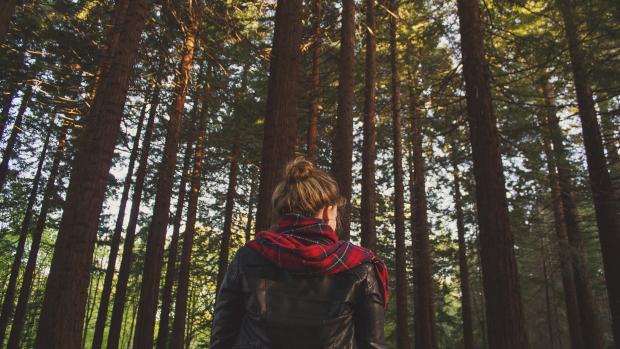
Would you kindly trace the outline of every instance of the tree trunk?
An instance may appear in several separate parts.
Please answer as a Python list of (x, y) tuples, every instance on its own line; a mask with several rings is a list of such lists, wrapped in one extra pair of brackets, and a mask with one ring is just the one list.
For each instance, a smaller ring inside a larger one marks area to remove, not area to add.
[[(91, 349), (100, 349), (102, 345), (103, 337), (108, 314), (109, 303), (113, 280), (116, 269), (116, 261), (120, 245), (122, 229), (124, 222), (126, 208), (132, 182), (133, 174), (139, 148), (141, 134), (146, 111), (147, 102), (145, 102), (142, 107), (138, 120), (136, 134), (134, 138), (132, 148), (129, 159), (129, 163), (124, 183), (114, 230), (110, 243), (110, 251), (98, 311), (94, 332)], [(144, 100), (148, 100), (149, 93), (147, 92)]]
[(36, 172), (32, 182), (32, 186), (20, 228), (18, 243), (13, 262), (11, 267), (9, 279), (3, 298), (2, 311), (0, 317), (0, 346), (4, 341), (7, 327), (13, 311), (14, 304), (14, 300), (18, 278), (27, 237), (30, 230), (30, 225), (33, 214), (33, 208), (35, 204), (38, 192), (39, 183), (41, 179), (43, 164), (44, 164), (50, 137), (52, 125), (47, 133), (38, 163)]
[(153, 214), (148, 233), (146, 251), (136, 329), (136, 336), (133, 344), (135, 349), (150, 348), (152, 347), (160, 281), (164, 246), (169, 217), (169, 209), (178, 151), (183, 112), (194, 54), (195, 46), (200, 25), (200, 5), (195, 1), (189, 11), (191, 12), (188, 26), (185, 31), (184, 47), (180, 66), (177, 77), (173, 103), (164, 146), (162, 163), (159, 168), (157, 190)]
[[(81, 338), (81, 348), (85, 348), (85, 343), (89, 325), (91, 321), (95, 305), (96, 299), (96, 295), (100, 284), (102, 273), (96, 269), (98, 269), (97, 263), (99, 265), (101, 270), (103, 266), (103, 261), (96, 260), (97, 256), (95, 258), (90, 275), (90, 284), (87, 296), (86, 311), (86, 315), (84, 320), (83, 332)], [(94, 283), (92, 277), (97, 274)]]
[(202, 172), (206, 134), (208, 112), (205, 99), (201, 113), (200, 124), (194, 154), (193, 170), (191, 180), (191, 188), (188, 201), (186, 228), (183, 239), (182, 251), (175, 305), (175, 312), (171, 339), (170, 348), (175, 349), (182, 349), (184, 341), (187, 306), (187, 302), (191, 264), (191, 257), (195, 232), (196, 219), (202, 179)]
[(376, 206), (375, 169), (376, 151), (375, 147), (376, 139), (376, 132), (375, 128), (376, 118), (376, 39), (375, 0), (366, 0), (366, 34), (365, 41), (366, 47), (364, 111), (363, 130), (362, 169), (362, 180), (361, 207), (360, 211), (361, 221), (361, 245), (375, 251), (377, 246), (375, 226), (376, 220)]
[(143, 189), (148, 166), (148, 160), (154, 128), (154, 123), (160, 96), (159, 76), (156, 87), (155, 87), (150, 105), (149, 115), (143, 142), (131, 201), (132, 202), (128, 224), (126, 230), (121, 263), (119, 270), (115, 291), (114, 300), (107, 342), (107, 349), (116, 349), (119, 344), (120, 334), (126, 299), (127, 287), (131, 269), (134, 243)]
[(168, 256), (166, 268), (166, 273), (163, 291), (162, 292), (162, 304), (158, 331), (157, 344), (157, 349), (167, 349), (168, 343), (170, 312), (172, 308), (172, 291), (176, 276), (176, 263), (178, 252), (178, 245), (184, 204), (187, 191), (187, 183), (193, 152), (194, 145), (197, 134), (194, 130), (196, 126), (198, 113), (198, 102), (193, 106), (191, 122), (188, 128), (186, 147), (183, 164), (175, 215), (173, 223), (173, 231), (170, 243), (168, 249)]
[(29, 86), (23, 95), (19, 110), (17, 115), (10, 135), (6, 142), (6, 146), (4, 150), (2, 160), (0, 163), (0, 191), (3, 189), (7, 179), (9, 170), (9, 162), (15, 155), (15, 151), (17, 146), (19, 134), (22, 130), (22, 122), (27, 107), (32, 96), (32, 87)]
[(549, 277), (547, 269), (547, 264), (546, 249), (543, 236), (540, 236), (542, 259), (543, 276), (545, 293), (546, 314), (547, 319), (548, 333), (550, 343), (550, 348), (553, 349), (555, 348), (555, 339), (553, 333), (551, 305), (550, 295), (549, 288)]
[(415, 348), (437, 348), (436, 328), (433, 301), (431, 257), (431, 248), (429, 238), (429, 232), (427, 212), (427, 199), (425, 189), (425, 162), (423, 157), (422, 136), (422, 117), (418, 104), (418, 94), (415, 90), (415, 86), (411, 86), (410, 101), (410, 126), (413, 172), (413, 193), (412, 219), (413, 227), (412, 242), (414, 301)]
[(16, 4), (16, 0), (0, 0), (0, 44), (3, 44), (6, 38), (11, 20), (15, 12)]
[(602, 253), (604, 269), (612, 321), (612, 330), (616, 344), (620, 346), (620, 254), (616, 253), (620, 250), (620, 223), (617, 218), (616, 198), (606, 162), (600, 130), (598, 123), (591, 89), (587, 74), (587, 68), (578, 34), (578, 25), (575, 21), (574, 8), (574, 2), (570, 0), (559, 0), (558, 4), (563, 17), (573, 72), (578, 105), (590, 181)]
[(256, 189), (257, 184), (255, 175), (250, 177), (252, 177), (250, 187), (250, 191), (248, 201), (248, 208), (246, 225), (245, 230), (245, 241), (247, 242), (251, 240), (252, 232), (252, 220), (255, 201)]
[(24, 273), (22, 279), (22, 283), (9, 338), (7, 348), (16, 349), (19, 347), (19, 343), (25, 322), (28, 302), (31, 292), (34, 274), (43, 231), (44, 231), (48, 213), (56, 188), (56, 180), (62, 155), (64, 152), (66, 137), (67, 127), (63, 125), (58, 138), (58, 144), (55, 151), (49, 176), (47, 180), (43, 196), (40, 210), (35, 229), (32, 233), (32, 240)]
[(9, 92), (5, 94), (5, 95), (2, 101), (2, 111), (0, 115), (0, 140), (1, 140), (8, 122), (10, 111), (12, 104), (14, 98), (17, 93), (17, 87), (13, 85), (9, 87)]
[[(407, 302), (408, 286), (406, 263), (405, 228), (404, 203), (404, 178), (402, 164), (402, 146), (400, 106), (400, 77), (397, 62), (398, 57), (397, 44), (397, 19), (390, 15), (389, 25), (390, 39), (391, 95), (392, 121), (394, 181), (394, 205), (396, 274), (396, 313), (397, 349), (410, 349)], [(389, 3), (391, 12), (398, 14), (398, 4), (393, 0)]]
[(126, 19), (120, 29), (123, 33), (111, 63), (113, 67), (98, 83), (100, 93), (94, 99), (77, 147), (72, 173), (44, 298), (36, 342), (36, 348), (61, 348), (70, 349), (79, 347), (87, 293), (89, 275), (95, 243), (100, 214), (105, 194), (106, 181), (120, 128), (123, 107), (126, 98), (130, 75), (137, 51), (138, 41), (145, 19), (147, 4), (146, 0), (137, 0), (131, 2)]
[[(547, 164), (547, 170), (553, 208), (555, 232), (558, 240), (560, 264), (566, 307), (568, 326), (571, 342), (571, 348), (576, 349), (586, 348), (583, 336), (580, 317), (580, 306), (578, 301), (577, 292), (573, 270), (573, 257), (571, 253), (571, 247), (568, 240), (564, 206), (562, 202), (562, 195), (560, 183), (556, 169), (557, 164), (556, 157), (553, 152), (550, 141), (553, 137), (549, 123), (551, 119), (539, 113), (538, 118), (541, 129), (541, 137), (543, 141), (543, 148)], [(550, 88), (547, 81), (543, 81), (542, 86), (545, 107), (544, 114), (548, 115), (555, 114), (555, 107), (550, 95)]]
[(490, 348), (518, 349), (529, 348), (522, 305), (514, 249), (514, 243), (508, 216), (508, 209), (497, 127), (492, 102), (488, 68), (485, 57), (479, 4), (479, 0), (457, 0), (463, 59), (463, 70), (465, 81), (468, 118), (470, 129), (476, 190), (477, 213), (480, 232), (480, 247), (486, 308), (487, 333)]
[(299, 74), (301, 58), (300, 46), (302, 31), (301, 11), (302, 7), (302, 0), (278, 0), (275, 15), (275, 26), (273, 40), (273, 48), (271, 52), (270, 71), (264, 129), (258, 203), (257, 201), (256, 227), (257, 231), (268, 229), (273, 219), (271, 200), (273, 190), (282, 178), (285, 165), (294, 158), (297, 135), (297, 107), (299, 91)]
[(312, 57), (312, 77), (311, 100), (307, 141), (307, 158), (315, 164), (317, 160), (317, 145), (318, 131), (319, 109), (320, 85), (320, 64), (321, 34), (321, 23), (322, 15), (321, 0), (314, 0), (313, 12), (314, 16), (313, 31), (314, 39)]
[(455, 211), (458, 240), (458, 250), (459, 272), (461, 295), (461, 309), (463, 325), (463, 349), (474, 349), (473, 326), (472, 316), (471, 297), (469, 278), (469, 273), (467, 259), (467, 248), (465, 238), (466, 231), (464, 221), (463, 204), (460, 189), (460, 172), (458, 168), (457, 157), (457, 146), (452, 141), (450, 157), (452, 167), (453, 181), (453, 196)]
[(348, 241), (350, 237), (352, 180), (353, 136), (353, 111), (354, 89), (355, 42), (355, 7), (354, 0), (342, 0), (342, 23), (340, 44), (339, 75), (337, 118), (334, 145), (334, 153), (332, 163), (332, 172), (338, 184), (341, 196), (346, 199), (346, 205), (340, 209), (338, 214), (339, 220), (338, 232), (339, 238)]
[(568, 160), (568, 153), (563, 142), (563, 136), (556, 113), (556, 105), (551, 87), (547, 80), (544, 80), (542, 85), (545, 108), (548, 109), (547, 119), (545, 123), (549, 128), (557, 170), (565, 225), (570, 247), (574, 278), (577, 295), (584, 344), (586, 348), (602, 348), (602, 333), (597, 314), (597, 310), (594, 302), (585, 246), (579, 224), (579, 218), (570, 170), (570, 164)]
[(218, 262), (217, 286), (215, 290), (219, 290), (228, 266), (230, 244), (232, 225), (234, 202), (236, 195), (236, 190), (239, 167), (238, 165), (239, 147), (239, 139), (237, 134), (231, 153), (231, 158), (229, 176), (229, 180), (226, 198), (225, 215), (224, 227), (221, 240)]

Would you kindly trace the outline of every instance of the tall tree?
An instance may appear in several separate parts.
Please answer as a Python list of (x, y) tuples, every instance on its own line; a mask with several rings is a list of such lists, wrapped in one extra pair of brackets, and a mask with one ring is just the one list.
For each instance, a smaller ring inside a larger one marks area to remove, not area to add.
[(376, 17), (375, 0), (366, 0), (366, 20), (365, 24), (366, 30), (365, 42), (366, 48), (364, 109), (363, 128), (362, 171), (362, 175), (361, 184), (362, 188), (360, 217), (361, 221), (361, 245), (375, 251), (377, 246), (375, 226), (376, 222), (376, 186), (375, 182), (376, 138), (376, 40)]
[(111, 164), (115, 144), (120, 128), (123, 106), (126, 98), (130, 75), (138, 48), (138, 40), (144, 24), (147, 10), (147, 2), (143, 0), (132, 1), (127, 11), (126, 19), (117, 29), (123, 33), (111, 60), (114, 69), (110, 69), (100, 80), (97, 88), (99, 92), (93, 101), (84, 128), (81, 132), (75, 155), (71, 177), (45, 293), (35, 345), (39, 348), (78, 348), (80, 344), (83, 317), (87, 294), (89, 267), (92, 259), (100, 213), (104, 199), (106, 180)]
[(173, 180), (177, 159), (182, 119), (196, 43), (199, 34), (202, 7), (200, 1), (190, 0), (187, 15), (186, 24), (183, 24), (184, 38), (182, 57), (176, 78), (174, 98), (168, 123), (162, 161), (159, 169), (157, 189), (152, 219), (149, 226), (146, 251), (136, 326), (136, 335), (133, 345), (135, 349), (152, 348), (160, 280), (164, 246), (169, 216), (169, 209), (172, 191)]
[(12, 18), (15, 12), (16, 6), (16, 0), (1, 0), (0, 3), (0, 44), (3, 44), (5, 40), (9, 27)]
[(342, 0), (342, 22), (340, 42), (339, 71), (338, 99), (336, 128), (334, 142), (334, 155), (332, 161), (332, 172), (338, 184), (341, 196), (346, 199), (346, 205), (339, 210), (340, 223), (338, 233), (340, 239), (349, 240), (350, 236), (351, 206), (352, 178), (353, 136), (353, 110), (354, 88), (354, 74), (353, 70), (355, 61), (355, 7), (354, 0)]
[(404, 180), (402, 160), (402, 137), (400, 109), (400, 77), (398, 69), (398, 59), (397, 36), (398, 5), (395, 0), (391, 0), (389, 4), (392, 15), (389, 20), (390, 50), (392, 131), (393, 145), (394, 189), (395, 254), (396, 258), (396, 308), (397, 348), (410, 349), (410, 342), (408, 320), (408, 310), (407, 303), (408, 285), (406, 263), (404, 196)]
[(461, 308), (463, 327), (463, 349), (474, 349), (473, 329), (470, 285), (469, 276), (469, 270), (467, 260), (467, 247), (465, 237), (466, 232), (464, 219), (463, 204), (460, 187), (461, 185), (461, 178), (458, 166), (457, 149), (454, 140), (450, 147), (450, 160), (452, 168), (453, 182), (453, 197), (458, 239), (458, 251), (459, 273), (461, 296)]
[(150, 108), (143, 142), (131, 200), (132, 201), (128, 223), (126, 229), (121, 262), (117, 279), (115, 290), (114, 300), (107, 342), (107, 349), (118, 349), (122, 322), (125, 307), (127, 290), (133, 258), (133, 249), (135, 238), (145, 180), (148, 168), (148, 162), (154, 128), (154, 124), (158, 106), (160, 101), (160, 76), (158, 76), (150, 103)]
[(313, 38), (312, 61), (312, 77), (311, 100), (308, 131), (307, 134), (307, 155), (308, 159), (316, 164), (317, 156), (318, 128), (319, 114), (320, 80), (321, 27), (322, 11), (321, 0), (314, 0), (313, 9), (314, 20), (313, 25)]
[(64, 152), (67, 130), (67, 126), (63, 126), (58, 137), (58, 143), (56, 147), (51, 168), (44, 191), (41, 206), (35, 228), (32, 232), (32, 239), (27, 262), (22, 279), (22, 283), (7, 345), (7, 348), (17, 349), (18, 348), (25, 321), (27, 308), (32, 288), (34, 274), (41, 242), (42, 235), (45, 228), (46, 223), (53, 196), (56, 190), (56, 181), (61, 159)]
[(457, 0), (462, 53), (463, 71), (466, 89), (467, 111), (472, 149), (476, 196), (480, 249), (485, 299), (488, 342), (490, 348), (523, 349), (529, 347), (522, 305), (514, 249), (514, 242), (509, 223), (505, 184), (501, 159), (497, 126), (492, 102), (488, 68), (484, 52), (483, 36), (479, 4), (478, 0)]
[(19, 135), (22, 131), (22, 121), (29, 103), (32, 96), (32, 87), (29, 86), (22, 97), (21, 104), (14, 122), (12, 130), (5, 147), (0, 164), (0, 190), (3, 189), (6, 182), (9, 170), (9, 165), (10, 161), (15, 155), (15, 149), (17, 146)]
[(413, 166), (412, 213), (412, 245), (414, 300), (414, 316), (415, 348), (437, 348), (436, 328), (433, 301), (433, 293), (431, 269), (431, 249), (429, 235), (426, 189), (425, 183), (426, 177), (425, 161), (423, 155), (422, 115), (419, 104), (419, 93), (416, 89), (415, 76), (411, 78), (410, 95), (410, 129), (412, 156), (411, 161)]
[(602, 139), (586, 65), (585, 56), (579, 37), (579, 24), (576, 20), (575, 9), (576, 3), (571, 0), (559, 0), (557, 1), (564, 23), (565, 34), (568, 44), (581, 123), (589, 175), (602, 253), (609, 303), (612, 319), (612, 330), (616, 345), (620, 345), (620, 256), (617, 252), (620, 248), (620, 223), (618, 219), (616, 198), (605, 157)]
[(36, 172), (32, 180), (33, 184), (28, 198), (26, 207), (20, 228), (18, 241), (11, 269), (8, 283), (5, 289), (0, 318), (0, 346), (4, 341), (7, 327), (13, 311), (15, 293), (27, 237), (30, 230), (30, 224), (32, 219), (34, 207), (38, 193), (38, 189), (42, 174), (43, 165), (45, 161), (48, 146), (51, 133), (52, 126), (50, 126), (50, 130), (48, 130), (39, 159)]
[[(108, 315), (108, 309), (113, 280), (116, 269), (116, 262), (121, 240), (121, 235), (124, 222), (126, 208), (130, 192), (135, 164), (138, 154), (142, 129), (146, 113), (146, 108), (149, 102), (144, 102), (138, 118), (136, 133), (133, 140), (132, 148), (129, 159), (129, 163), (124, 181), (123, 187), (114, 230), (110, 242), (110, 249), (104, 281), (100, 299), (91, 348), (94, 349), (100, 349), (102, 345), (104, 331)], [(147, 92), (144, 100), (149, 100), (149, 92)]]
[(271, 54), (267, 101), (265, 117), (259, 190), (256, 217), (256, 231), (264, 230), (269, 228), (273, 219), (271, 200), (273, 190), (282, 177), (285, 164), (294, 157), (297, 137), (297, 107), (299, 95), (299, 74), (301, 58), (300, 48), (302, 29), (301, 15), (302, 5), (302, 0), (278, 0), (275, 15), (275, 24)]

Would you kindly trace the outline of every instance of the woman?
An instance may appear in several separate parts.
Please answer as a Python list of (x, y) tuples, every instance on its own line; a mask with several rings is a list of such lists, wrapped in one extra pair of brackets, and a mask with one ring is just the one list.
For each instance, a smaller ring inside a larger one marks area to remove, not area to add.
[(273, 211), (280, 217), (276, 228), (256, 233), (256, 238), (238, 250), (227, 270), (216, 300), (210, 349), (253, 348), (277, 349), (370, 348), (384, 348), (384, 311), (387, 300), (387, 272), (384, 264), (371, 251), (344, 241), (338, 241), (335, 233), (338, 208), (343, 202), (334, 179), (307, 160), (298, 158), (286, 166), (285, 178), (276, 188), (272, 196)]

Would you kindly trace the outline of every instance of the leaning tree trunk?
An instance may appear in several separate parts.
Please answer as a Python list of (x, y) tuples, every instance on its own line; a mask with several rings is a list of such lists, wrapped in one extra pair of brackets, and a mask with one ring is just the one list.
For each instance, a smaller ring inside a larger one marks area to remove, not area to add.
[(311, 100), (307, 138), (307, 158), (315, 164), (317, 160), (317, 146), (318, 132), (319, 110), (320, 84), (320, 66), (321, 32), (321, 19), (322, 17), (321, 0), (314, 0), (313, 10), (314, 14), (313, 32), (314, 38), (312, 56), (312, 77)]
[(177, 76), (173, 103), (164, 146), (162, 162), (160, 166), (153, 215), (148, 232), (146, 251), (136, 329), (136, 335), (133, 345), (135, 349), (149, 348), (153, 347), (153, 339), (163, 256), (164, 246), (169, 217), (169, 209), (171, 197), (182, 123), (182, 118), (196, 42), (200, 25), (199, 11), (201, 10), (198, 2), (194, 2), (190, 10), (188, 27), (185, 31), (184, 47), (179, 71)]
[(179, 275), (175, 304), (175, 312), (170, 347), (172, 349), (182, 349), (184, 343), (188, 293), (191, 264), (191, 259), (194, 237), (196, 232), (195, 227), (197, 217), (198, 201), (200, 195), (205, 144), (208, 112), (206, 104), (202, 106), (200, 125), (194, 153), (194, 158), (193, 169), (191, 179), (191, 188), (188, 201), (186, 228), (183, 238)]
[(34, 206), (37, 197), (39, 184), (41, 178), (43, 165), (44, 164), (51, 133), (52, 123), (45, 139), (38, 163), (36, 172), (32, 182), (32, 186), (20, 228), (18, 243), (11, 269), (8, 284), (5, 290), (0, 319), (0, 344), (4, 343), (6, 331), (13, 310), (16, 287), (27, 237), (30, 230), (30, 224), (32, 219)]
[(2, 103), (2, 111), (0, 114), (0, 141), (4, 134), (9, 117), (11, 106), (12, 108), (12, 103), (18, 91), (16, 86), (17, 85), (13, 84), (8, 86), (8, 93), (5, 94)]
[(133, 251), (143, 189), (148, 166), (148, 160), (154, 128), (154, 124), (160, 97), (159, 76), (150, 104), (149, 117), (148, 118), (137, 171), (132, 195), (130, 213), (124, 240), (122, 257), (116, 284), (113, 306), (107, 342), (107, 349), (116, 349), (119, 344), (120, 334), (125, 306), (127, 287), (131, 269), (133, 255)]
[(282, 178), (285, 165), (294, 157), (297, 137), (297, 107), (299, 91), (299, 74), (301, 58), (300, 46), (302, 31), (301, 11), (302, 7), (302, 0), (278, 0), (275, 15), (275, 26), (273, 40), (273, 48), (271, 52), (270, 71), (264, 129), (260, 179), (256, 218), (256, 231), (268, 229), (273, 219), (271, 200), (272, 193), (275, 187)]
[(571, 341), (571, 348), (575, 349), (586, 348), (582, 331), (580, 316), (580, 312), (575, 279), (573, 271), (573, 258), (568, 238), (564, 209), (562, 201), (562, 193), (557, 171), (557, 162), (551, 146), (552, 132), (549, 124), (552, 120), (549, 115), (555, 114), (555, 107), (550, 95), (550, 88), (547, 81), (542, 81), (542, 87), (544, 102), (544, 113), (538, 113), (538, 123), (541, 130), (541, 136), (543, 143), (543, 148), (547, 165), (547, 175), (551, 192), (551, 199), (553, 208), (554, 220), (554, 225), (559, 248), (559, 255), (563, 288), (567, 314), (568, 328)]
[(556, 163), (564, 220), (570, 248), (572, 266), (579, 307), (579, 313), (584, 346), (595, 349), (603, 347), (601, 326), (598, 319), (596, 306), (594, 301), (585, 245), (579, 223), (579, 218), (567, 150), (564, 144), (564, 139), (557, 114), (557, 109), (552, 88), (548, 80), (542, 80), (542, 89), (544, 100), (544, 105), (548, 112), (542, 125), (547, 126), (553, 147), (553, 157)]
[(457, 148), (454, 140), (450, 147), (450, 159), (452, 167), (453, 181), (453, 196), (455, 211), (458, 240), (458, 250), (459, 272), (461, 295), (461, 309), (463, 325), (463, 349), (474, 349), (473, 327), (470, 284), (469, 283), (469, 272), (467, 260), (467, 247), (465, 239), (466, 230), (464, 220), (463, 205), (460, 188), (461, 179), (457, 159)]
[(22, 283), (7, 345), (7, 348), (16, 349), (19, 347), (20, 338), (25, 324), (27, 308), (31, 292), (32, 286), (42, 235), (45, 228), (48, 212), (52, 203), (53, 197), (56, 190), (56, 180), (66, 141), (67, 126), (63, 126), (58, 137), (58, 144), (56, 148), (43, 196), (40, 210), (35, 229), (32, 233), (32, 239), (27, 262), (22, 279)]
[(334, 144), (334, 153), (332, 161), (332, 172), (338, 184), (341, 196), (346, 199), (346, 205), (339, 210), (340, 224), (338, 228), (339, 238), (348, 241), (350, 237), (351, 207), (352, 177), (353, 137), (353, 111), (354, 89), (355, 41), (355, 7), (354, 0), (342, 0), (342, 23), (340, 44), (339, 75), (337, 116)]
[(488, 68), (485, 58), (479, 0), (457, 0), (463, 60), (463, 72), (465, 80), (468, 118), (471, 140), (476, 191), (477, 213), (480, 232), (479, 236), (485, 298), (488, 341), (490, 348), (519, 349), (528, 348), (528, 342), (522, 305), (514, 249), (514, 241), (509, 222), (505, 183), (500, 153), (498, 132), (492, 102)]
[(118, 28), (123, 32), (111, 62), (112, 69), (98, 82), (98, 93), (93, 102), (77, 145), (76, 153), (72, 172), (45, 293), (36, 340), (36, 348), (79, 348), (88, 284), (89, 272), (96, 240), (96, 235), (105, 192), (106, 182), (119, 130), (130, 77), (138, 46), (138, 40), (144, 24), (148, 3), (144, 0), (136, 0), (131, 2), (126, 19)]
[(0, 44), (3, 44), (6, 38), (11, 20), (15, 12), (16, 6), (16, 0), (0, 0)]
[[(397, 18), (390, 16), (390, 35), (391, 97), (392, 119), (394, 183), (394, 205), (396, 272), (396, 317), (397, 339), (397, 349), (410, 349), (407, 302), (408, 286), (406, 262), (405, 225), (404, 202), (404, 180), (402, 158), (402, 146), (400, 106), (400, 79), (397, 62), (398, 57), (397, 42)], [(394, 14), (398, 14), (398, 4), (393, 0), (390, 3), (390, 9)]]
[(229, 253), (232, 230), (232, 222), (234, 205), (239, 167), (238, 163), (239, 149), (239, 137), (237, 134), (236, 136), (231, 153), (231, 158), (229, 176), (229, 180), (226, 198), (225, 215), (224, 227), (221, 240), (218, 261), (218, 272), (217, 277), (216, 290), (219, 290), (228, 266)]
[(412, 227), (413, 284), (414, 288), (414, 316), (415, 348), (437, 348), (436, 328), (433, 301), (432, 277), (431, 272), (431, 251), (427, 211), (427, 199), (425, 189), (425, 162), (423, 157), (422, 126), (422, 116), (418, 104), (418, 94), (415, 90), (415, 86), (411, 86), (410, 101), (410, 128), (413, 172)]
[(366, 39), (365, 85), (363, 131), (362, 166), (362, 178), (361, 207), (360, 211), (361, 221), (361, 245), (375, 251), (377, 242), (375, 229), (376, 219), (376, 206), (375, 170), (376, 150), (375, 146), (376, 138), (376, 132), (375, 128), (376, 118), (376, 37), (375, 0), (366, 0)]
[[(147, 102), (145, 102), (142, 107), (138, 120), (137, 127), (129, 159), (129, 163), (124, 183), (114, 231), (110, 243), (110, 250), (98, 311), (94, 332), (91, 349), (101, 349), (108, 312), (109, 303), (113, 280), (116, 268), (116, 261), (120, 245), (121, 235), (124, 222), (126, 208), (131, 186), (135, 164), (137, 158), (144, 118), (145, 119)], [(145, 100), (147, 100), (149, 94), (147, 91)]]
[(0, 163), (0, 191), (3, 189), (8, 176), (10, 160), (14, 157), (20, 132), (22, 132), (22, 122), (27, 107), (32, 96), (32, 87), (28, 87), (24, 94), (10, 135), (7, 140), (2, 159)]
[(620, 223), (617, 216), (616, 198), (605, 158), (603, 145), (590, 84), (588, 80), (586, 63), (578, 34), (578, 24), (575, 20), (574, 9), (574, 1), (568, 0), (557, 0), (563, 18), (573, 71), (575, 88), (582, 127), (582, 132), (590, 181), (601, 248), (610, 309), (612, 320), (612, 331), (616, 345), (620, 346), (620, 253)]

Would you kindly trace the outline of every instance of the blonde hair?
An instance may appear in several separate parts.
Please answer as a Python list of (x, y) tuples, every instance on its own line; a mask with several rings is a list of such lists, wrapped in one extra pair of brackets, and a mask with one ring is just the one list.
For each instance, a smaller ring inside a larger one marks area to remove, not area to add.
[(346, 201), (340, 195), (337, 183), (332, 176), (320, 169), (314, 166), (313, 163), (301, 157), (297, 157), (296, 159), (288, 163), (285, 169), (284, 178), (276, 187), (272, 195), (272, 203), (275, 214), (279, 216), (287, 214), (298, 214), (311, 217), (318, 213), (324, 207), (335, 205), (342, 207)]

